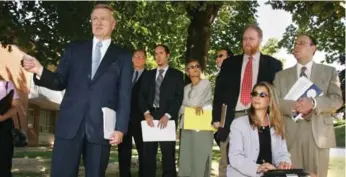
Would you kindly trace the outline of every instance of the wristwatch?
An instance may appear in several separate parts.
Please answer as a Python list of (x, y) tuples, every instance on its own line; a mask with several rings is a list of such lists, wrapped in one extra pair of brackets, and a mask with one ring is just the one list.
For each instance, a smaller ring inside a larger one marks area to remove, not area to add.
[(312, 102), (312, 109), (315, 109), (316, 107), (316, 100), (313, 98), (311, 98)]

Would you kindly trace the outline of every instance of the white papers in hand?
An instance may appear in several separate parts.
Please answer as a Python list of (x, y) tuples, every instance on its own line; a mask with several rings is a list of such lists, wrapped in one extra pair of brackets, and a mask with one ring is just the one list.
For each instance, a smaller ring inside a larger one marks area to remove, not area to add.
[[(300, 77), (291, 88), (284, 98), (286, 100), (291, 100), (296, 101), (301, 98), (305, 97), (314, 98), (317, 96), (319, 96), (323, 95), (323, 91), (319, 88), (311, 81), (308, 78), (304, 77)], [(302, 119), (302, 114), (296, 114), (291, 118), (295, 121)]]
[(110, 108), (104, 107), (103, 109), (102, 107), (103, 116), (103, 120), (104, 138), (106, 139), (110, 139), (115, 129), (116, 121), (116, 112)]
[(175, 121), (172, 120), (168, 121), (167, 125), (164, 129), (160, 129), (158, 126), (159, 121), (157, 120), (153, 120), (154, 124), (154, 127), (150, 127), (145, 120), (141, 122), (142, 132), (143, 142), (150, 142), (169, 141), (176, 141), (176, 128)]

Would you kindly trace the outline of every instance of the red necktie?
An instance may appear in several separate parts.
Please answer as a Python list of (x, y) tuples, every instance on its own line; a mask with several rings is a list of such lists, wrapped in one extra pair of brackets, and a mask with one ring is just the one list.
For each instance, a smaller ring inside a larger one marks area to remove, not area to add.
[(253, 77), (252, 70), (252, 60), (253, 60), (252, 56), (250, 56), (246, 66), (242, 82), (241, 92), (241, 96), (240, 100), (243, 105), (246, 106), (251, 102), (251, 96), (250, 96), (252, 88), (252, 75)]

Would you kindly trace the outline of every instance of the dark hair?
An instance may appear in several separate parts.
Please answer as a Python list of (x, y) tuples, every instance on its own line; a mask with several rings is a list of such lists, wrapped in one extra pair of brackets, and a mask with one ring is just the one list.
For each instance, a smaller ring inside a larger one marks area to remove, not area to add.
[(317, 46), (317, 42), (316, 38), (315, 38), (312, 36), (308, 34), (302, 34), (298, 36), (306, 36), (310, 39), (311, 43), (310, 45), (312, 45)]
[(167, 46), (163, 44), (158, 44), (153, 48), (156, 49), (158, 47), (163, 47), (166, 53), (166, 54), (170, 54), (170, 50), (169, 50), (168, 46)]
[(134, 50), (133, 54), (137, 52), (143, 52), (145, 56), (146, 57), (147, 57), (147, 53), (146, 53), (145, 49), (137, 49), (135, 50)]
[(252, 24), (248, 25), (245, 29), (244, 32), (249, 29), (251, 29), (255, 30), (258, 34), (259, 38), (262, 39), (263, 37), (263, 31), (262, 30), (258, 25), (254, 24)]
[(232, 57), (233, 56), (233, 52), (229, 49), (225, 47), (221, 48), (217, 51), (219, 52), (220, 51), (226, 51), (226, 52), (228, 56), (228, 57)]
[[(315, 39), (312, 35), (306, 34), (301, 34), (296, 37), (302, 36), (305, 36), (309, 38), (311, 43), (309, 44), (312, 46), (317, 46), (317, 42), (316, 37)], [(313, 52), (313, 56), (317, 50), (317, 49)]]
[(201, 63), (196, 59), (192, 58), (187, 60), (186, 65), (187, 65), (193, 62), (197, 62), (199, 64)]

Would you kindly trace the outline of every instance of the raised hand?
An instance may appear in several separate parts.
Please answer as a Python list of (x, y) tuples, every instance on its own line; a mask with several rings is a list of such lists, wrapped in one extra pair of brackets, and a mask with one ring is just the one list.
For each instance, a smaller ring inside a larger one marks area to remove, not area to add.
[(28, 72), (34, 73), (40, 77), (42, 73), (43, 69), (43, 67), (37, 59), (29, 55), (25, 54), (23, 57), (23, 60), (22, 65), (24, 69)]

